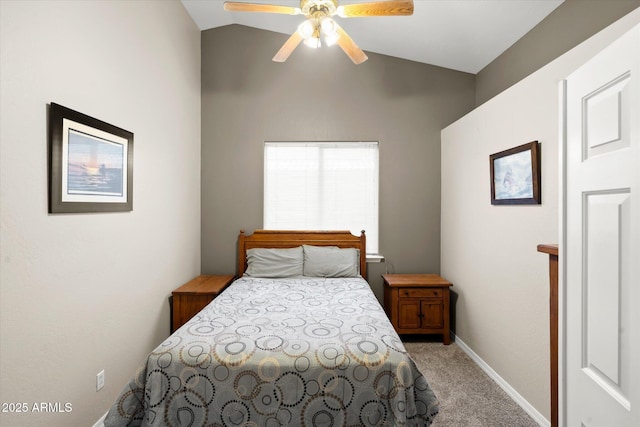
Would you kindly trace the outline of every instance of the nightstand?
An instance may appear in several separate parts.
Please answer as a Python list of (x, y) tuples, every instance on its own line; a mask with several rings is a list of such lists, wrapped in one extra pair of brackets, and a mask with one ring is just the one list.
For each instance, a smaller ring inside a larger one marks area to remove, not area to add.
[(444, 345), (450, 344), (450, 300), (449, 289), (453, 284), (436, 274), (384, 274), (384, 308), (398, 334), (442, 334)]
[(234, 280), (235, 276), (231, 275), (200, 275), (181, 286), (172, 292), (173, 298), (172, 333), (189, 320), (207, 305), (230, 284)]

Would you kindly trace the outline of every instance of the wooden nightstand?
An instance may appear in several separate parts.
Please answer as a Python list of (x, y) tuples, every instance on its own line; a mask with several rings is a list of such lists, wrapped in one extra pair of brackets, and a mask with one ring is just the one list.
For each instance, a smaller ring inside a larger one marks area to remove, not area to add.
[(398, 334), (442, 334), (444, 345), (450, 344), (450, 301), (449, 288), (453, 284), (436, 274), (384, 274), (384, 308)]
[(173, 298), (172, 333), (180, 327), (206, 306), (234, 280), (235, 276), (231, 275), (200, 275), (178, 288), (172, 292)]

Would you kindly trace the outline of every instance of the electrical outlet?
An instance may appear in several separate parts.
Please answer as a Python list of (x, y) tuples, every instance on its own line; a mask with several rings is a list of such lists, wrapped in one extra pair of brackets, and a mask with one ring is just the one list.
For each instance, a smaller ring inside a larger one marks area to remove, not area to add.
[(104, 370), (101, 370), (96, 376), (96, 391), (97, 391), (101, 390), (104, 386), (105, 382), (105, 375)]

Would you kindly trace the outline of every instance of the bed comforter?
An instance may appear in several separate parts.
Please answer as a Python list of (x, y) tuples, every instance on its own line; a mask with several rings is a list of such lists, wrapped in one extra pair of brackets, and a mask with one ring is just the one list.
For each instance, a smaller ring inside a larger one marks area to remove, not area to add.
[(155, 349), (148, 357), (114, 403), (105, 420), (107, 426), (429, 426), (438, 411), (436, 397), (408, 354), (366, 281), (361, 278), (314, 278), (274, 279), (244, 277), (235, 282), (203, 310)]

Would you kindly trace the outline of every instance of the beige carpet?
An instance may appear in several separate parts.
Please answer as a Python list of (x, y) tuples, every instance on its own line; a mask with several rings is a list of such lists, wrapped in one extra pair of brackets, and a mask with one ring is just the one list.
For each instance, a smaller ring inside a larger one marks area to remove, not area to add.
[(517, 404), (471, 359), (454, 343), (446, 346), (439, 342), (427, 342), (405, 341), (405, 347), (429, 382), (440, 403), (440, 412), (432, 426), (444, 427), (538, 427), (537, 423)]

